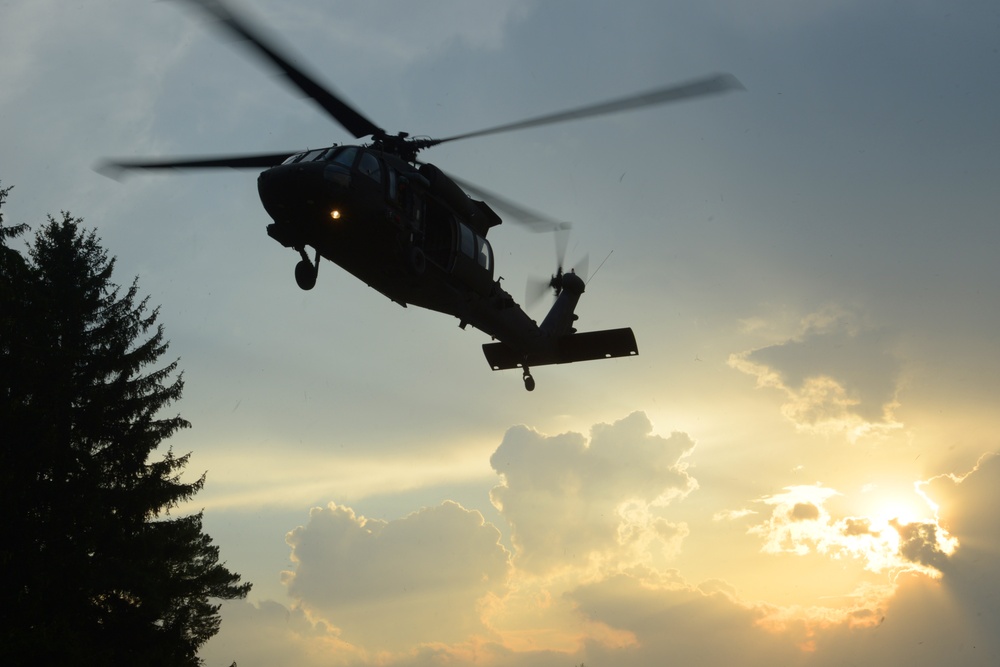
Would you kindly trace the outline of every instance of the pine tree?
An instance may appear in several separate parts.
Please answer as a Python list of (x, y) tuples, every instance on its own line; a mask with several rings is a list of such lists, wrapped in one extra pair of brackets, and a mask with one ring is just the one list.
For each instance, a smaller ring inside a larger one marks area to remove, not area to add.
[(0, 501), (8, 515), (8, 544), (0, 549), (0, 564), (5, 574), (0, 652), (30, 664), (62, 660), (77, 664), (198, 665), (197, 649), (219, 630), (218, 599), (244, 598), (250, 587), (218, 562), (219, 550), (202, 531), (202, 515), (172, 516), (169, 512), (201, 490), (205, 475), (193, 482), (180, 479), (189, 457), (160, 449), (166, 439), (190, 424), (178, 415), (164, 417), (160, 413), (181, 396), (184, 381), (177, 362), (159, 363), (168, 346), (156, 309), (149, 310), (148, 298), (139, 299), (137, 280), (124, 290), (111, 281), (114, 267), (93, 231), (85, 231), (78, 220), (65, 212), (38, 231), (25, 259), (6, 245), (24, 229), (0, 227), (0, 305), (5, 313), (0, 321), (0, 434)]

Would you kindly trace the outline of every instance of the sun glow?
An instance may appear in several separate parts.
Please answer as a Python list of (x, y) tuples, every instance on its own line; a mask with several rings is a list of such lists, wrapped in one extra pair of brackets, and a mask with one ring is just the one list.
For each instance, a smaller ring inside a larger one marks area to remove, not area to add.
[(861, 505), (842, 513), (831, 508), (845, 497), (833, 489), (817, 485), (788, 487), (783, 492), (758, 501), (772, 506), (771, 515), (767, 520), (750, 528), (748, 532), (763, 537), (762, 552), (806, 556), (812, 554), (825, 555), (835, 560), (854, 559), (865, 569), (874, 573), (898, 573), (904, 571), (919, 571), (933, 577), (939, 576), (939, 567), (957, 547), (957, 541), (938, 525), (936, 513), (915, 494), (910, 498), (871, 486), (865, 489)]
[(863, 515), (869, 518), (875, 528), (881, 529), (890, 527), (892, 523), (902, 524), (921, 523), (934, 523), (936, 520), (934, 508), (929, 505), (926, 498), (914, 492), (909, 493), (893, 489), (883, 489), (872, 485), (864, 489), (864, 502), (861, 510)]
[(869, 514), (873, 527), (880, 529), (888, 528), (894, 523), (906, 525), (913, 523), (934, 521), (929, 516), (925, 516), (927, 512), (922, 513), (912, 504), (902, 501), (889, 501), (881, 504)]

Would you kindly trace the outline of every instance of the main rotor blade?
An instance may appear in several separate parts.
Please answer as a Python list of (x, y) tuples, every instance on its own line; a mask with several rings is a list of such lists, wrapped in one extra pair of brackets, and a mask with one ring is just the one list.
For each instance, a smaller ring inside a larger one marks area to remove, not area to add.
[(229, 31), (247, 43), (266, 60), (276, 65), (291, 82), (319, 105), (334, 119), (356, 138), (372, 135), (378, 136), (384, 134), (383, 130), (351, 106), (342, 98), (320, 83), (303, 69), (292, 62), (272, 40), (263, 38), (263, 32), (251, 24), (250, 20), (244, 16), (238, 17), (232, 8), (220, 0), (183, 0), (199, 7), (214, 17)]
[(536, 117), (481, 130), (439, 139), (431, 139), (421, 142), (421, 147), (428, 147), (451, 141), (522, 129), (629, 110), (646, 106), (656, 105), (745, 88), (732, 74), (717, 74), (687, 82), (653, 90), (601, 103)]
[(99, 163), (94, 167), (97, 172), (115, 179), (120, 178), (125, 171), (134, 170), (162, 170), (182, 168), (223, 168), (246, 169), (255, 168), (262, 169), (280, 164), (296, 152), (284, 152), (267, 154), (194, 157), (190, 158), (173, 158), (130, 160), (106, 160)]
[(448, 177), (468, 193), (479, 197), (495, 208), (511, 217), (516, 222), (526, 227), (532, 231), (541, 233), (568, 229), (572, 226), (569, 222), (559, 221), (544, 214), (533, 210), (477, 185), (456, 177), (449, 173)]

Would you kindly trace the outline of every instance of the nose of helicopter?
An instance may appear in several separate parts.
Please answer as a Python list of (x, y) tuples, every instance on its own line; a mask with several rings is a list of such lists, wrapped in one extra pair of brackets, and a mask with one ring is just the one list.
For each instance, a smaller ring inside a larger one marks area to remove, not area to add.
[(324, 216), (328, 215), (330, 206), (343, 197), (349, 184), (349, 174), (340, 172), (322, 161), (296, 164), (279, 165), (261, 173), (258, 178), (258, 193), (264, 208), (275, 222), (283, 223), (304, 221), (318, 213)]

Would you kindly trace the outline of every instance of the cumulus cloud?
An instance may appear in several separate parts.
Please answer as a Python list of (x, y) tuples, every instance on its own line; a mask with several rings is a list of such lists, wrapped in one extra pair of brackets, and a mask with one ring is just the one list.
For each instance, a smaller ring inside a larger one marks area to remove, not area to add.
[(757, 386), (780, 390), (787, 397), (781, 409), (783, 414), (800, 428), (828, 432), (844, 432), (856, 436), (872, 431), (900, 427), (894, 416), (901, 365), (890, 349), (890, 342), (885, 332), (863, 329), (853, 322), (853, 318), (838, 311), (817, 313), (804, 319), (798, 335), (780, 343), (731, 355), (729, 361), (730, 366), (757, 378)]
[(688, 532), (687, 525), (672, 522), (661, 512), (668, 503), (689, 493), (698, 486), (681, 460), (693, 450), (694, 442), (687, 434), (675, 432), (668, 439), (652, 433), (652, 426), (645, 414), (637, 412), (613, 424), (602, 424), (592, 427), (589, 441), (579, 433), (546, 436), (525, 427), (510, 428), (490, 461), (502, 482), (491, 491), (491, 500), (510, 523), (517, 567), (539, 575), (563, 568), (616, 567), (646, 560), (653, 553), (668, 555), (677, 551)]
[(283, 575), (290, 596), (314, 617), (322, 618), (343, 631), (343, 639), (369, 647), (400, 648), (420, 643), (456, 641), (486, 631), (479, 617), (485, 598), (503, 593), (509, 571), (509, 554), (500, 543), (500, 533), (494, 526), (485, 522), (480, 512), (467, 510), (452, 501), (439, 506), (426, 508), (396, 521), (366, 519), (335, 503), (311, 510), (309, 522), (287, 534), (295, 569)]

